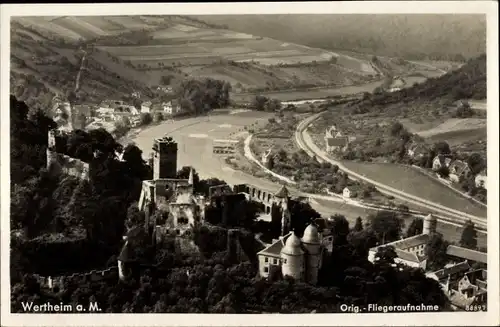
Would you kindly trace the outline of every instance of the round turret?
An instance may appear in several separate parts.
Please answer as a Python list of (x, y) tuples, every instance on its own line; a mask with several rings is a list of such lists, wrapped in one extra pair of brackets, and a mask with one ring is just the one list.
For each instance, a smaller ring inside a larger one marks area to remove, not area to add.
[(317, 227), (313, 224), (309, 224), (305, 230), (304, 229), (304, 234), (302, 240), (303, 243), (314, 244), (320, 244), (320, 236)]
[(281, 251), (282, 267), (282, 272), (283, 276), (289, 276), (300, 281), (303, 277), (305, 268), (305, 260), (304, 253), (300, 239), (292, 232), (290, 236), (286, 239), (285, 244)]
[(307, 252), (305, 256), (306, 258), (306, 281), (312, 284), (316, 284), (319, 271), (321, 264), (321, 242), (319, 233), (317, 227), (313, 224), (309, 224), (305, 230), (302, 240), (303, 245)]
[(430, 214), (424, 218), (423, 227), (423, 234), (427, 234), (428, 235), (432, 234), (436, 232), (437, 219), (431, 214)]

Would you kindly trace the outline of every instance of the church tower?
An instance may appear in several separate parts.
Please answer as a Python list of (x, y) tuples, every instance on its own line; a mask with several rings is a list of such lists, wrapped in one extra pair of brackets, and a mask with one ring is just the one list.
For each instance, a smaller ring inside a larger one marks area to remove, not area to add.
[(289, 191), (284, 184), (281, 188), (274, 196), (278, 205), (280, 206), (281, 210), (281, 236), (288, 234), (291, 230), (291, 214), (288, 206), (290, 197), (289, 196)]
[(170, 138), (165, 138), (161, 139), (155, 139), (153, 147), (154, 154), (153, 161), (153, 179), (155, 180), (169, 178), (176, 178), (177, 170), (177, 155), (178, 147), (177, 143)]

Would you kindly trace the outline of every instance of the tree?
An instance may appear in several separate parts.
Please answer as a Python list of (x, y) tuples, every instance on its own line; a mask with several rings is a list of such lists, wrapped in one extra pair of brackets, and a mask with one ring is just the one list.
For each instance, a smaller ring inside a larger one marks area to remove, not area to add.
[(151, 114), (146, 112), (147, 113), (141, 113), (140, 118), (141, 125), (149, 125), (153, 120)]
[(474, 114), (474, 112), (470, 105), (467, 101), (461, 101), (459, 105), (457, 107), (455, 115), (459, 118), (468, 118), (473, 116)]
[[(433, 149), (434, 154), (438, 155), (439, 154), (450, 154), (451, 152), (450, 147), (448, 143), (444, 141), (440, 141), (433, 144), (432, 151)], [(431, 160), (435, 158), (433, 156)]]
[(423, 220), (420, 218), (414, 218), (411, 223), (407, 230), (406, 235), (407, 238), (413, 236), (421, 234), (423, 230)]
[(437, 270), (443, 268), (448, 262), (448, 257), (446, 253), (449, 243), (445, 240), (443, 238), (442, 234), (436, 233), (431, 236), (426, 245), (425, 249), (425, 253), (427, 257), (427, 268), (433, 270)]
[(361, 216), (360, 218), (359, 216), (356, 220), (355, 225), (353, 229), (356, 232), (362, 231), (363, 229), (363, 224)]
[(470, 220), (465, 223), (462, 233), (460, 241), (460, 246), (471, 249), (477, 249), (477, 233), (475, 229), (475, 225)]
[(153, 121), (157, 123), (161, 122), (162, 120), (163, 122), (163, 116), (162, 112), (157, 111), (157, 112), (154, 113), (154, 116)]
[(473, 153), (468, 157), (467, 162), (471, 171), (472, 175), (475, 175), (481, 172), (486, 166), (485, 160), (483, 158), (479, 153)]
[(129, 207), (127, 211), (127, 218), (125, 222), (125, 224), (126, 228), (130, 230), (130, 229), (143, 225), (145, 221), (145, 216), (144, 212), (139, 210), (137, 203), (132, 203)]
[(375, 260), (376, 264), (381, 265), (391, 265), (395, 263), (395, 260), (398, 256), (393, 246), (383, 246), (378, 248), (376, 253), (375, 256)]
[(399, 122), (394, 122), (391, 126), (391, 135), (394, 137), (398, 136), (402, 133), (401, 132), (405, 130), (404, 126)]
[(402, 222), (396, 213), (388, 211), (381, 211), (373, 215), (367, 216), (370, 223), (370, 228), (376, 235), (378, 240), (383, 244), (394, 241), (400, 239), (402, 228)]
[(437, 174), (442, 178), (448, 178), (450, 173), (449, 168), (445, 166), (441, 166), (437, 171)]
[(347, 235), (348, 237), (350, 231), (349, 227), (349, 223), (345, 217), (346, 216), (338, 215), (339, 214), (332, 216), (330, 219), (333, 221), (331, 231), (333, 238), (333, 240), (334, 244), (338, 245), (342, 245), (347, 244)]
[(265, 107), (266, 103), (270, 100), (266, 97), (261, 95), (256, 95), (255, 98), (252, 99), (251, 107), (258, 111), (264, 111), (265, 109)]

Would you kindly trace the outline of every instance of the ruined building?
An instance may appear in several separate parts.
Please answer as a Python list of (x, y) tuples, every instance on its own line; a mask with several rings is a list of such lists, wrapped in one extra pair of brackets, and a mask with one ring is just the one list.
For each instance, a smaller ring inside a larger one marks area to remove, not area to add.
[[(153, 167), (153, 179), (143, 181), (141, 194), (138, 205), (140, 210), (146, 212), (146, 227), (154, 226), (155, 230), (159, 237), (164, 234), (173, 232), (178, 235), (182, 235), (197, 224), (202, 222), (204, 218), (205, 198), (201, 196), (194, 195), (193, 182), (193, 171), (191, 171), (188, 179), (177, 179), (177, 143), (170, 138), (158, 139), (154, 141), (152, 161)], [(153, 214), (158, 211), (162, 213), (167, 213), (166, 222), (160, 221), (152, 221)]]

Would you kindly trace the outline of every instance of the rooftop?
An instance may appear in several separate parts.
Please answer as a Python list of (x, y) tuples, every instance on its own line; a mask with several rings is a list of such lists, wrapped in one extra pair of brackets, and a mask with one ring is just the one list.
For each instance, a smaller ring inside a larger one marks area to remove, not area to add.
[(467, 261), (463, 261), (450, 267), (447, 267), (437, 271), (433, 272), (439, 280), (445, 279), (446, 278), (450, 275), (452, 275), (456, 274), (470, 270), (470, 266)]
[(330, 146), (345, 146), (348, 142), (348, 137), (336, 137), (334, 138), (327, 138), (327, 145)]
[(460, 258), (478, 262), (487, 264), (487, 253), (482, 252), (452, 245), (449, 245), (446, 252), (448, 255)]
[(277, 192), (273, 195), (278, 198), (287, 198), (291, 195), (290, 194), (288, 190), (285, 185), (283, 185), (278, 192)]
[(419, 245), (426, 244), (429, 239), (429, 235), (427, 234), (420, 234), (411, 237), (385, 244), (374, 247), (369, 250), (371, 250), (376, 251), (378, 247), (388, 246), (392, 246), (396, 249), (403, 250), (414, 247)]

